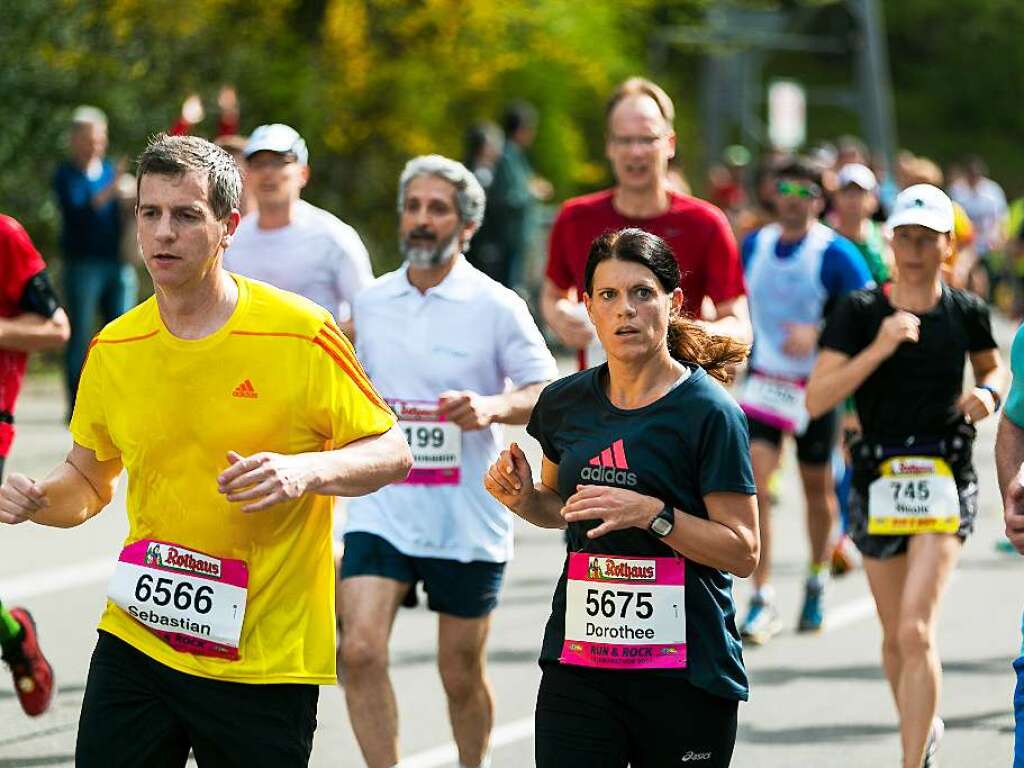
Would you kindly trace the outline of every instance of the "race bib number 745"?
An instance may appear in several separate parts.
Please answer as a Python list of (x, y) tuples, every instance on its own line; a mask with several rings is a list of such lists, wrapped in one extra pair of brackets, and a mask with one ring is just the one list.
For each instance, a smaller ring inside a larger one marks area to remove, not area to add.
[(882, 535), (903, 535), (921, 533), (955, 533), (959, 529), (960, 519), (959, 493), (950, 467), (945, 460), (935, 457), (902, 456), (889, 459), (881, 465), (879, 478), (873, 481), (869, 487), (869, 510), (868, 533)]

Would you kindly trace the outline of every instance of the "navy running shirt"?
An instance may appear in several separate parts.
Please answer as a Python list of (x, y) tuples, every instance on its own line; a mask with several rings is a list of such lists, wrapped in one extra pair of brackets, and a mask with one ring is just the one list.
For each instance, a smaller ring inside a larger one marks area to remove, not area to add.
[[(607, 363), (554, 382), (543, 390), (526, 429), (539, 442), (548, 461), (558, 464), (558, 495), (565, 501), (580, 483), (621, 487), (663, 500), (682, 512), (708, 519), (703, 497), (716, 491), (755, 495), (747, 423), (743, 412), (729, 394), (702, 369), (690, 364), (691, 376), (660, 399), (642, 408), (623, 410), (614, 406), (603, 391)], [(621, 670), (613, 674), (677, 676), (715, 695), (734, 700), (747, 700), (748, 685), (735, 618), (731, 574), (687, 560), (685, 598), (688, 669), (682, 670)], [(614, 531), (591, 541), (585, 533), (600, 524), (600, 520), (568, 524), (568, 550), (588, 553), (669, 557), (677, 553), (647, 531), (634, 528)], [(552, 614), (547, 624), (540, 659), (541, 664), (557, 663), (563, 646), (566, 592), (566, 568), (564, 564), (552, 600)], [(603, 456), (609, 460), (596, 469), (590, 460)]]

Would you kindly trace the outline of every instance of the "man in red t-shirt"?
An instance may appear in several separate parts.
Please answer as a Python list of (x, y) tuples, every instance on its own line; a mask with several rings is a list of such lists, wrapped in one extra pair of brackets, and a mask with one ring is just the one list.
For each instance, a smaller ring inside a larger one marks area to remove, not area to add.
[(665, 92), (653, 82), (635, 77), (616, 88), (606, 108), (607, 132), (606, 152), (617, 182), (614, 188), (568, 200), (559, 212), (552, 229), (541, 308), (546, 322), (567, 346), (579, 350), (582, 369), (603, 361), (603, 353), (581, 303), (585, 267), (591, 242), (605, 231), (637, 226), (668, 241), (681, 268), (685, 311), (701, 319), (705, 297), (714, 305), (714, 315), (705, 318), (711, 331), (750, 342), (751, 328), (738, 249), (723, 211), (704, 201), (672, 191), (668, 179), (668, 162), (675, 155), (674, 106)]
[[(70, 333), (68, 318), (58, 303), (46, 272), (46, 265), (22, 226), (14, 219), (0, 214), (0, 478), (14, 435), (14, 408), (24, 375), (28, 352), (59, 348), (67, 341)], [(49, 708), (53, 687), (52, 669), (40, 650), (32, 617), (24, 608), (5, 609), (0, 602), (0, 654), (12, 673), (18, 698), (24, 711), (34, 717)]]

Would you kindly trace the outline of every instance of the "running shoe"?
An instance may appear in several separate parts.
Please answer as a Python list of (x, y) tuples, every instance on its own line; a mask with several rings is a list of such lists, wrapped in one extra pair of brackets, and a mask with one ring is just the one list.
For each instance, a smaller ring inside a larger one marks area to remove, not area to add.
[(798, 632), (817, 632), (821, 630), (823, 623), (823, 602), (824, 584), (820, 579), (812, 578), (806, 581), (804, 601), (798, 623)]
[(11, 608), (10, 613), (22, 627), (22, 637), (20, 642), (3, 650), (2, 658), (11, 671), (17, 695), (22, 708), (28, 716), (38, 716), (44, 713), (51, 704), (54, 687), (54, 680), (52, 668), (40, 649), (34, 620), (29, 612), (22, 608)]
[(747, 615), (741, 626), (740, 631), (742, 638), (756, 645), (763, 645), (782, 630), (782, 625), (774, 601), (755, 593), (751, 598)]
[(996, 541), (995, 546), (996, 551), (1003, 554), (1014, 555), (1018, 554), (1016, 549), (1012, 543), (1005, 537)]
[(940, 741), (944, 734), (944, 722), (940, 717), (936, 716), (933, 720), (922, 763), (922, 768), (937, 768), (938, 764), (937, 759), (937, 754)]
[(861, 566), (861, 559), (859, 554), (848, 535), (843, 534), (837, 541), (832, 553), (830, 570), (833, 577), (842, 576)]

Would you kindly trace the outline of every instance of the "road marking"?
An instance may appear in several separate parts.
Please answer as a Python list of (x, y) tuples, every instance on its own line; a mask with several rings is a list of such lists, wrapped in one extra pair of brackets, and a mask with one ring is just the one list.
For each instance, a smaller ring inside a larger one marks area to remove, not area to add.
[[(458, 754), (454, 741), (444, 745), (415, 754), (401, 761), (398, 768), (438, 768), (457, 762)], [(498, 727), (493, 730), (491, 736), (491, 749), (493, 749), (530, 738), (534, 732), (534, 718), (532, 715)]]
[(876, 614), (875, 604), (872, 596), (865, 596), (840, 605), (826, 611), (825, 623), (822, 631), (826, 633), (837, 630)]
[(19, 601), (69, 589), (82, 587), (109, 580), (113, 572), (116, 560), (110, 557), (82, 562), (73, 565), (31, 572), (18, 577), (10, 578), (0, 581), (0, 598), (9, 605)]

